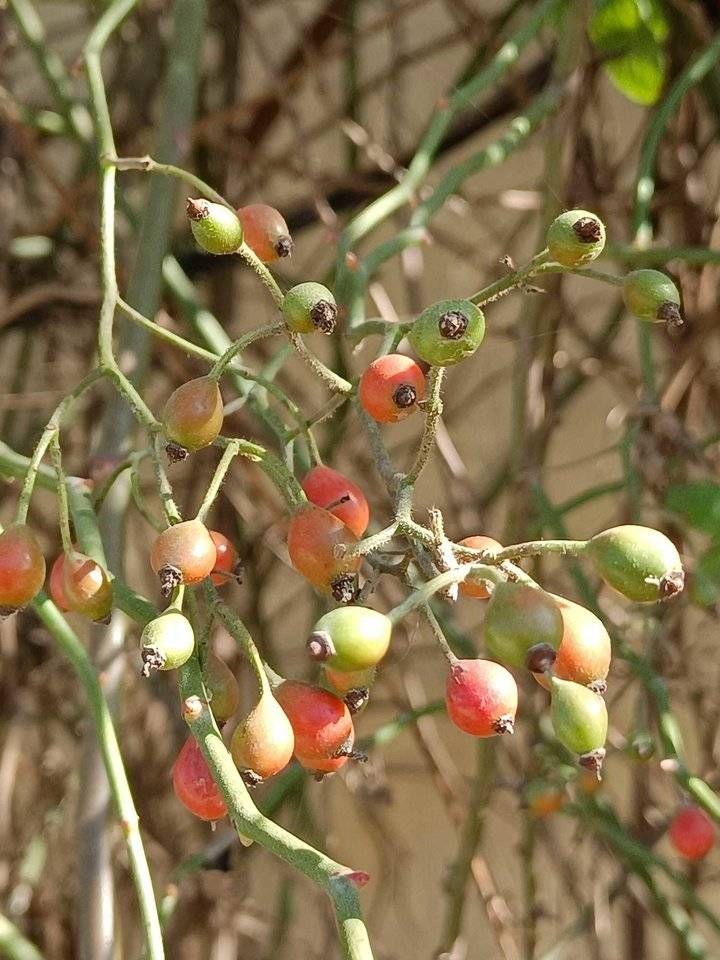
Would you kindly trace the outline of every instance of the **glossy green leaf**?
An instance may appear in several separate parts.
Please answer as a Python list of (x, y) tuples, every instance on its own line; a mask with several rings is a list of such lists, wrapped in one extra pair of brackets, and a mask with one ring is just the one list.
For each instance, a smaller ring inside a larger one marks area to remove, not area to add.
[(720, 484), (710, 481), (701, 481), (674, 485), (668, 489), (666, 496), (666, 507), (670, 510), (681, 515), (689, 525), (703, 532), (716, 536), (720, 536)]
[(594, 13), (590, 26), (590, 36), (595, 46), (606, 62), (604, 68), (611, 81), (627, 98), (643, 105), (649, 105), (656, 102), (662, 92), (667, 70), (667, 58), (663, 47), (668, 31), (668, 25), (661, 4), (656, 0), (595, 0)]
[(699, 558), (689, 584), (689, 591), (692, 601), (701, 606), (713, 606), (720, 602), (720, 543), (715, 543), (709, 551)]

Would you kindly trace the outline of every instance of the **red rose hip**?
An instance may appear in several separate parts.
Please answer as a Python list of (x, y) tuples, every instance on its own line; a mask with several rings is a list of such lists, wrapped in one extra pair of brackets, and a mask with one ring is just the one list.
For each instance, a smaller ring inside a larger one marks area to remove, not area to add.
[(362, 537), (368, 527), (369, 519), (369, 509), (367, 501), (361, 489), (341, 473), (324, 465), (319, 465), (310, 470), (302, 480), (302, 488), (310, 502), (327, 510), (342, 521), (358, 537)]
[(191, 736), (184, 744), (174, 764), (172, 774), (174, 792), (182, 804), (193, 814), (203, 820), (214, 821), (221, 819), (227, 814), (227, 808), (203, 755), (195, 739)]
[(375, 420), (382, 423), (397, 422), (406, 418), (417, 409), (417, 403), (425, 398), (425, 376), (419, 365), (412, 359), (400, 354), (390, 354), (378, 358), (369, 365), (362, 375), (359, 386), (359, 396), (362, 407)]
[(461, 730), (477, 737), (488, 737), (513, 732), (518, 700), (517, 686), (511, 673), (501, 665), (490, 660), (460, 660), (451, 667), (446, 686), (446, 705), (451, 721)]
[(672, 845), (677, 852), (687, 860), (694, 861), (703, 859), (713, 847), (716, 839), (715, 830), (712, 820), (705, 811), (694, 805), (686, 805), (675, 814), (669, 826), (669, 838)]

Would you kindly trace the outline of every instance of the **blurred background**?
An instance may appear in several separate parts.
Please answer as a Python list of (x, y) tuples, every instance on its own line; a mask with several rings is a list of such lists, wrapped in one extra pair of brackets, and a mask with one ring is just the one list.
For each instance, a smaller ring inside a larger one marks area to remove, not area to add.
[[(684, 597), (666, 608), (641, 610), (600, 590), (605, 620), (664, 677), (686, 743), (688, 767), (717, 788), (720, 661), (717, 655), (720, 558), (718, 269), (720, 262), (720, 10), (712, 0), (575, 0), (557, 7), (508, 72), (488, 83), (459, 108), (417, 193), (353, 248), (360, 258), (405, 228), (414, 210), (448, 172), (483, 155), (487, 158), (447, 196), (420, 240), (399, 250), (369, 277), (361, 308), (365, 319), (404, 320), (439, 298), (469, 295), (543, 247), (546, 225), (564, 208), (596, 211), (607, 225), (608, 251), (600, 266), (617, 274), (639, 264), (666, 268), (681, 289), (686, 323), (679, 331), (653, 327), (642, 337), (614, 288), (578, 277), (552, 278), (487, 307), (488, 335), (474, 359), (450, 371), (437, 449), (416, 493), (416, 516), (440, 506), (451, 538), (486, 533), (506, 543), (562, 535), (584, 538), (614, 523), (639, 521), (662, 528), (678, 543), (691, 576)], [(720, 954), (720, 859), (716, 850), (701, 866), (685, 869), (663, 835), (683, 796), (661, 763), (656, 702), (619, 657), (610, 674), (610, 748), (602, 787), (594, 794), (547, 745), (544, 692), (523, 678), (520, 720), (513, 740), (479, 746), (437, 713), (398, 723), (398, 719), (443, 697), (446, 663), (420, 617), (405, 620), (357, 726), (371, 759), (319, 784), (293, 770), (255, 796), (286, 827), (373, 878), (361, 894), (377, 959), (530, 960), (711, 957)], [(103, 62), (119, 156), (151, 155), (196, 172), (237, 206), (262, 199), (283, 211), (295, 241), (295, 254), (275, 271), (283, 288), (308, 278), (334, 283), (339, 235), (358, 212), (401, 180), (444, 97), (482, 68), (543, 4), (496, 0), (143, 0), (112, 38)], [(0, 11), (0, 438), (27, 456), (58, 400), (93, 364), (99, 302), (97, 184), (81, 49), (104, 4), (11, 0)], [(33, 612), (0, 624), (0, 909), (49, 960), (141, 957), (142, 936), (120, 828), (107, 813), (108, 797), (84, 698), (72, 671)], [(138, 629), (118, 614), (108, 629), (76, 623), (107, 685), (166, 928), (167, 957), (319, 960), (339, 956), (333, 917), (322, 892), (256, 846), (244, 849), (226, 823), (213, 832), (178, 805), (170, 786), (170, 767), (186, 735), (173, 674), (146, 681), (139, 676)], [(194, 247), (184, 216), (185, 185), (137, 172), (121, 172), (117, 227), (119, 283), (126, 299), (163, 325), (214, 350), (274, 315), (258, 279), (233, 258), (209, 258)], [(213, 524), (237, 543), (247, 565), (243, 585), (224, 588), (270, 662), (287, 677), (311, 678), (302, 643), (320, 608), (310, 588), (287, 564), (285, 507), (257, 466), (236, 460), (213, 513)], [(68, 471), (94, 477), (140, 442), (127, 411), (104, 386), (83, 400), (62, 439)], [(206, 367), (117, 318), (118, 356), (156, 413), (174, 388)], [(365, 488), (375, 531), (390, 521), (391, 506), (352, 408), (344, 408), (315, 431), (324, 459)], [(152, 532), (119, 482), (100, 517), (110, 567), (159, 603), (147, 557)], [(278, 449), (277, 420), (288, 413), (250, 380), (226, 382), (226, 431)], [(308, 416), (325, 407), (328, 393), (295, 356), (264, 340), (243, 359), (276, 382)], [(380, 340), (335, 337), (311, 345), (334, 369), (354, 378), (377, 352)], [(171, 469), (177, 498), (189, 515), (198, 506), (217, 459), (212, 448)], [(465, 600), (443, 611), (457, 650), (482, 650), (483, 602)], [(547, 588), (576, 599), (599, 585), (567, 562), (549, 560), (529, 568)], [(512, 150), (485, 153), (547, 90), (559, 98), (548, 116)], [(649, 168), (654, 185), (649, 224), (638, 247), (637, 181), (653, 125), (667, 106)], [(48, 559), (61, 551), (53, 495), (42, 491), (31, 511)], [(414, 455), (420, 427), (414, 418), (383, 432), (398, 469)], [(566, 806), (546, 817), (527, 809), (533, 782), (551, 783)], [(219, 630), (213, 642), (252, 696), (252, 676), (231, 639)], [(407, 592), (393, 578), (382, 577), (374, 601), (386, 610)], [(0, 487), (0, 521), (10, 521), (19, 484), (7, 476)], [(302, 444), (295, 444), (293, 465), (300, 477), (309, 464)], [(156, 508), (152, 471), (141, 472), (148, 502)], [(702, 76), (686, 78), (689, 63), (704, 54)]]

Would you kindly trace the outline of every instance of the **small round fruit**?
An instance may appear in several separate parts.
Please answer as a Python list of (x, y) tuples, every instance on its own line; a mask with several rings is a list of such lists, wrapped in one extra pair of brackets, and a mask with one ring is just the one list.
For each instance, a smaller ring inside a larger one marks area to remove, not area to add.
[(343, 546), (356, 543), (358, 539), (344, 523), (330, 512), (307, 502), (299, 507), (290, 522), (287, 540), (290, 559), (296, 570), (318, 589), (326, 593), (331, 593), (338, 602), (349, 602), (355, 597), (356, 575), (361, 565), (361, 557), (348, 557), (338, 556)]
[[(597, 616), (577, 603), (555, 595), (550, 595), (559, 607), (563, 622), (563, 634), (553, 666), (553, 672), (555, 676), (587, 686), (592, 686), (595, 692), (603, 692), (611, 661), (611, 641), (605, 626)], [(537, 681), (546, 689), (550, 689), (549, 680), (542, 674), (534, 674)]]
[(178, 668), (188, 661), (194, 651), (195, 641), (193, 630), (189, 620), (179, 611), (169, 609), (151, 621), (144, 627), (141, 637), (141, 655), (143, 662), (142, 674), (148, 677), (153, 670), (170, 670)]
[(289, 233), (287, 224), (281, 214), (275, 208), (258, 202), (238, 209), (238, 215), (243, 228), (245, 242), (263, 262), (270, 263), (289, 256), (293, 250), (293, 243)]
[(608, 716), (604, 699), (588, 688), (577, 683), (551, 677), (551, 717), (554, 731), (560, 743), (572, 752), (579, 755), (581, 765), (594, 769), (599, 773), (605, 753), (604, 747), (608, 728)]
[(673, 543), (658, 530), (638, 525), (623, 525), (600, 532), (588, 542), (587, 551), (597, 573), (606, 583), (628, 599), (638, 602), (655, 602), (672, 598), (682, 590), (684, 585), (684, 572), (679, 554)]
[(285, 294), (282, 306), (283, 317), (290, 330), (300, 333), (310, 333), (318, 331), (328, 335), (334, 333), (338, 313), (336, 301), (331, 291), (322, 284), (314, 282), (304, 282), (293, 287)]
[(714, 845), (716, 837), (714, 824), (708, 814), (699, 807), (688, 804), (679, 810), (672, 819), (668, 831), (670, 841), (675, 850), (687, 860), (696, 861), (703, 859), (710, 851)]
[(557, 604), (550, 595), (543, 591), (521, 583), (505, 582), (496, 585), (489, 603), (484, 624), (485, 643), (487, 652), (496, 659), (510, 666), (524, 668), (529, 649), (539, 644), (547, 644), (555, 650), (559, 647), (563, 632), (563, 620)]
[(50, 597), (61, 612), (68, 612), (70, 609), (65, 595), (63, 586), (65, 553), (61, 552), (54, 561), (52, 565), (48, 581), (48, 589)]
[(362, 537), (369, 525), (369, 507), (363, 491), (354, 483), (338, 471), (323, 465), (318, 465), (310, 470), (305, 476), (302, 482), (303, 491), (310, 502), (328, 511), (338, 518), (358, 537)]
[(605, 227), (601, 220), (593, 213), (582, 210), (572, 210), (559, 215), (548, 228), (546, 241), (551, 259), (569, 269), (576, 268), (594, 260), (602, 253), (605, 245)]
[(315, 761), (335, 758), (338, 752), (353, 735), (353, 722), (349, 711), (343, 700), (322, 689), (303, 682), (285, 681), (274, 690), (274, 694), (291, 723), (295, 740), (295, 755), (303, 758), (303, 766), (312, 765)]
[(425, 398), (425, 376), (419, 365), (412, 359), (400, 354), (390, 354), (378, 358), (369, 365), (362, 375), (359, 385), (359, 399), (364, 410), (377, 422), (388, 423), (403, 420), (418, 409), (417, 403)]
[[(474, 580), (471, 575), (459, 584), (459, 591), (462, 596), (480, 599), (487, 599), (490, 595), (487, 588), (487, 582), (480, 580)], [(496, 540), (487, 536), (469, 536), (459, 541), (459, 545), (481, 550), (502, 550), (502, 545)]]
[(681, 325), (683, 321), (680, 309), (680, 294), (672, 280), (664, 273), (651, 269), (639, 269), (627, 274), (623, 281), (623, 299), (629, 312), (639, 319), (652, 322), (663, 322), (676, 326)]
[(150, 560), (153, 571), (159, 575), (162, 595), (167, 598), (174, 588), (181, 584), (192, 584), (200, 582), (211, 574), (215, 565), (217, 553), (215, 545), (208, 530), (201, 521), (195, 519), (174, 524), (158, 535), (152, 547)]
[(253, 786), (263, 782), (281, 771), (291, 760), (294, 749), (294, 734), (289, 720), (282, 708), (270, 692), (265, 692), (250, 712), (234, 731), (230, 746), (232, 757), (247, 784)]
[(26, 524), (17, 524), (8, 527), (0, 536), (0, 619), (11, 615), (29, 604), (43, 587), (46, 571), (45, 561), (36, 536)]
[(212, 712), (217, 722), (221, 724), (228, 720), (237, 712), (240, 702), (240, 692), (237, 679), (226, 663), (212, 652), (208, 652), (203, 665), (203, 681)]
[(202, 199), (187, 199), (186, 211), (194, 238), (202, 249), (212, 254), (219, 255), (235, 253), (243, 242), (243, 230), (240, 220), (234, 211), (223, 205)]
[(525, 801), (530, 814), (538, 820), (547, 817), (557, 812), (563, 807), (566, 797), (564, 789), (559, 785), (547, 781), (535, 780), (529, 784), (525, 792)]
[(223, 422), (223, 402), (217, 382), (209, 377), (200, 377), (184, 383), (173, 392), (166, 403), (163, 414), (163, 427), (166, 435), (170, 441), (189, 451), (196, 451), (213, 443), (221, 431)]
[(78, 551), (74, 551), (64, 557), (62, 589), (69, 610), (80, 614), (95, 622), (106, 622), (112, 609), (113, 599), (112, 585), (105, 569), (92, 558)]
[(392, 621), (385, 615), (370, 608), (358, 606), (346, 606), (329, 611), (317, 621), (307, 645), (310, 656), (334, 670), (349, 672), (366, 670), (377, 665), (387, 653), (391, 639)]
[(238, 553), (231, 541), (220, 532), (210, 530), (210, 536), (216, 548), (216, 560), (210, 577), (212, 584), (220, 588), (230, 580), (241, 582), (243, 566)]
[(475, 736), (484, 738), (513, 732), (518, 702), (517, 686), (511, 673), (501, 665), (492, 661), (479, 660), (460, 660), (451, 667), (446, 684), (446, 706), (451, 720), (460, 730)]
[(416, 354), (427, 363), (434, 366), (447, 366), (456, 364), (474, 354), (484, 338), (485, 322), (484, 314), (475, 304), (468, 300), (443, 300), (426, 308), (415, 321), (408, 334), (408, 340)]
[(213, 822), (223, 818), (227, 813), (227, 808), (203, 755), (195, 739), (191, 736), (182, 747), (173, 767), (172, 775), (174, 792), (182, 804), (192, 813), (201, 819)]

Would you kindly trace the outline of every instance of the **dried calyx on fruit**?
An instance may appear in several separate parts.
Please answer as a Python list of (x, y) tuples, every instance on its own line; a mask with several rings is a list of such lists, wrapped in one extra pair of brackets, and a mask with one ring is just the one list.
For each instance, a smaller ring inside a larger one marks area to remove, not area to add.
[(593, 537), (587, 544), (586, 551), (597, 573), (606, 583), (628, 599), (638, 602), (654, 602), (670, 599), (682, 591), (684, 584), (684, 572), (681, 559), (675, 545), (659, 530), (637, 525), (623, 525), (606, 530)]
[(152, 547), (150, 560), (153, 571), (159, 576), (161, 592), (164, 597), (169, 597), (173, 589), (181, 584), (192, 584), (200, 582), (211, 574), (216, 563), (217, 551), (209, 532), (201, 521), (195, 519), (178, 523), (168, 528), (158, 535)]
[(665, 273), (651, 269), (639, 269), (626, 275), (623, 280), (623, 300), (629, 312), (639, 319), (652, 322), (663, 322), (670, 326), (682, 326), (683, 319), (680, 309), (681, 298), (677, 287)]
[(358, 606), (346, 606), (330, 611), (318, 620), (307, 643), (307, 648), (311, 657), (335, 671), (351, 672), (366, 670), (375, 667), (386, 654), (390, 643), (393, 622), (385, 615), (370, 608)]
[(290, 721), (270, 690), (266, 686), (255, 705), (234, 731), (231, 741), (230, 750), (234, 761), (247, 785), (256, 786), (278, 773), (290, 762), (294, 749), (294, 735)]
[(196, 451), (213, 443), (220, 433), (223, 423), (223, 402), (217, 382), (209, 377), (200, 377), (187, 382), (178, 387), (170, 396), (164, 408), (162, 420), (164, 432), (170, 442), (167, 450), (169, 459), (174, 461), (184, 459), (187, 451)]
[(362, 375), (359, 385), (359, 399), (364, 410), (375, 420), (382, 423), (398, 422), (416, 411), (418, 403), (424, 400), (426, 385), (424, 372), (415, 361), (401, 354), (388, 354), (377, 359), (368, 366)]
[(186, 211), (194, 238), (201, 248), (214, 255), (230, 254), (236, 252), (243, 242), (243, 230), (240, 220), (233, 210), (221, 204), (208, 201), (204, 199), (187, 199)]
[(363, 558), (343, 555), (343, 547), (357, 542), (357, 537), (336, 515), (311, 503), (305, 503), (298, 508), (290, 521), (287, 542), (290, 559), (296, 570), (318, 589), (333, 596), (340, 603), (350, 603), (355, 598), (357, 590), (357, 574)]
[(458, 363), (470, 356), (475, 352), (483, 340), (485, 331), (485, 319), (481, 310), (470, 300), (443, 300), (426, 308), (415, 321), (408, 334), (408, 339), (413, 349), (422, 360), (434, 366), (446, 366)]
[(188, 661), (194, 652), (195, 640), (193, 630), (189, 621), (180, 611), (170, 608), (144, 626), (141, 638), (141, 655), (143, 663), (142, 674), (148, 677), (153, 670), (167, 671), (178, 668)]
[(576, 683), (552, 677), (550, 682), (551, 686), (551, 717), (554, 731), (560, 743), (572, 752), (579, 755), (578, 763), (585, 768), (595, 770), (599, 779), (605, 754), (605, 744), (608, 727), (608, 717), (605, 702), (601, 696), (586, 687)]
[(597, 258), (603, 251), (605, 244), (605, 227), (601, 220), (593, 213), (582, 210), (572, 210), (559, 215), (548, 228), (546, 239), (550, 259), (569, 269), (577, 268)]
[(479, 659), (475, 660), (459, 660), (451, 666), (446, 685), (446, 702), (448, 714), (454, 725), (464, 732), (484, 738), (513, 732), (518, 702), (517, 686), (512, 675), (505, 667), (492, 661)]
[(14, 524), (0, 534), (0, 619), (11, 615), (28, 605), (41, 590), (45, 579), (46, 570), (45, 561), (35, 534), (26, 524)]
[(563, 631), (563, 621), (558, 605), (549, 594), (541, 590), (522, 583), (504, 582), (495, 586), (486, 613), (484, 628), (486, 650), (492, 656), (507, 665), (520, 668), (524, 667), (528, 651), (537, 644), (544, 643), (557, 650)]
[(299, 333), (310, 333), (318, 331), (328, 335), (334, 333), (338, 313), (336, 301), (331, 291), (322, 284), (314, 282), (304, 282), (293, 287), (285, 294), (282, 306), (283, 317), (289, 329)]

